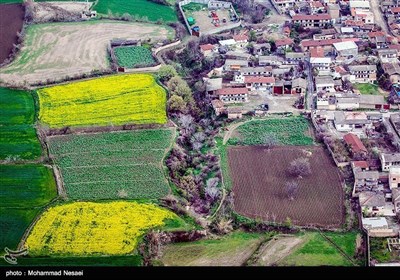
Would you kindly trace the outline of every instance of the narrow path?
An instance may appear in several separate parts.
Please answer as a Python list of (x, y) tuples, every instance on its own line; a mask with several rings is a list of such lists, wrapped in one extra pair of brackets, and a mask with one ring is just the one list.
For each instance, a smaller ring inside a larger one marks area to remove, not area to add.
[(231, 125), (228, 126), (227, 129), (226, 133), (224, 134), (223, 141), (223, 145), (225, 145), (232, 135), (232, 134), (236, 129), (237, 128), (242, 125), (253, 120), (254, 119), (252, 119), (241, 122), (235, 123)]
[(381, 10), (379, 0), (370, 0), (371, 8), (371, 10), (374, 15), (375, 23), (380, 26), (381, 26), (384, 32), (389, 35), (392, 35), (390, 31), (389, 30), (386, 19), (385, 19)]

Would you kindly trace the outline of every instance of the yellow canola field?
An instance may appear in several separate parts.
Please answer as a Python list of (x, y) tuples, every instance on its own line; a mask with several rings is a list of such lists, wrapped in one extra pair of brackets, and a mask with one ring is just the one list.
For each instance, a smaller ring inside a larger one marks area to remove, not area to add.
[(92, 126), (97, 125), (102, 126), (128, 124), (149, 124), (153, 123), (160, 124), (166, 123), (167, 119), (166, 114), (166, 93), (164, 89), (157, 84), (153, 76), (148, 74), (128, 74), (124, 75), (117, 75), (40, 89), (38, 92), (40, 107), (39, 119), (50, 127), (59, 128), (67, 126)]
[(74, 203), (56, 206), (48, 209), (40, 218), (30, 233), (25, 244), (28, 249), (31, 256), (64, 255), (73, 255), (77, 256), (90, 255), (116, 255), (129, 254), (135, 249), (139, 239), (148, 229), (164, 225), (164, 220), (178, 218), (174, 213), (151, 204), (142, 204), (134, 202), (115, 202), (105, 203), (83, 202)]

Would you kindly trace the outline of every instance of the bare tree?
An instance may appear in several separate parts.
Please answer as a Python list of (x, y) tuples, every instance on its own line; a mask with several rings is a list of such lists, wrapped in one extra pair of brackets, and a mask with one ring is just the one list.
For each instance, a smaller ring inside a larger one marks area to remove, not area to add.
[(289, 172), (292, 176), (301, 177), (307, 176), (311, 174), (311, 168), (310, 163), (308, 158), (301, 157), (303, 158), (298, 158), (294, 160), (290, 163), (289, 170), (288, 169)]
[(268, 149), (270, 149), (278, 144), (278, 140), (277, 139), (274, 135), (268, 134), (267, 133), (264, 137), (264, 146)]
[(288, 181), (285, 186), (286, 192), (289, 199), (290, 200), (294, 200), (295, 196), (297, 193), (299, 189), (299, 186), (297, 182), (295, 181)]

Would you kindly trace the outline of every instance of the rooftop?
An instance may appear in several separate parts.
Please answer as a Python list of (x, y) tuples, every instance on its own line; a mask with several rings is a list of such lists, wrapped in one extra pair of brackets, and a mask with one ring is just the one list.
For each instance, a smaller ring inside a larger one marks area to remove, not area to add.
[(316, 86), (318, 83), (318, 85), (323, 84), (334, 84), (333, 78), (329, 76), (317, 76), (315, 79)]
[(377, 206), (375, 207), (380, 207), (385, 205), (385, 196), (382, 194), (370, 191), (362, 191), (364, 192), (360, 192), (359, 197), (360, 206), (363, 207), (363, 206), (370, 207)]
[(377, 95), (367, 95), (361, 94), (359, 98), (359, 103), (362, 104), (374, 105), (379, 104), (384, 104), (386, 103), (384, 97), (385, 96)]
[(240, 70), (241, 73), (258, 72), (270, 72), (272, 71), (272, 67), (270, 66), (261, 66), (259, 67), (242, 67)]
[(366, 71), (376, 71), (377, 69), (376, 65), (349, 65), (348, 67), (351, 72)]
[(244, 87), (232, 88), (234, 87), (226, 87), (228, 88), (224, 88), (217, 90), (216, 94), (219, 95), (223, 95), (246, 94), (248, 93), (248, 89)]
[(367, 153), (368, 151), (362, 142), (359, 137), (354, 134), (350, 133), (347, 134), (343, 136), (343, 138), (346, 143), (346, 144), (350, 146), (353, 152), (357, 153), (359, 152), (363, 152)]
[(333, 43), (334, 46), (337, 51), (349, 50), (350, 49), (358, 49), (358, 46), (354, 43), (356, 42), (351, 41), (347, 41), (345, 42), (341, 42)]
[(293, 40), (290, 38), (286, 38), (284, 39), (280, 39), (275, 41), (275, 43), (276, 47), (279, 47), (293, 44)]
[(385, 162), (400, 162), (400, 153), (396, 153), (388, 154), (382, 153), (381, 156)]
[(275, 78), (273, 77), (254, 76), (245, 76), (244, 81), (246, 83), (273, 83), (275, 82)]
[(203, 44), (205, 45), (200, 45), (201, 50), (206, 51), (215, 49), (213, 48), (215, 47), (211, 44)]
[(362, 223), (364, 228), (368, 229), (381, 228), (386, 228), (389, 226), (385, 217), (374, 217), (372, 218), (362, 218)]
[(366, 169), (369, 168), (369, 165), (367, 161), (353, 161), (351, 162), (353, 166), (354, 167)]
[(311, 15), (297, 14), (298, 15), (294, 15), (292, 19), (294, 21), (311, 20), (330, 20), (332, 19), (330, 15), (328, 14), (315, 14)]

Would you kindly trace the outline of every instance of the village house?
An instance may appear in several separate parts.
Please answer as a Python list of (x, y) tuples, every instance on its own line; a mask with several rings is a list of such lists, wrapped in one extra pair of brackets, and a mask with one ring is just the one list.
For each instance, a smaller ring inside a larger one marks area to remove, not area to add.
[(318, 97), (316, 103), (318, 111), (319, 110), (325, 110), (332, 111), (336, 110), (336, 101), (334, 97)]
[(309, 1), (308, 4), (309, 9), (311, 14), (325, 13), (326, 11), (326, 7), (319, 1)]
[(400, 153), (395, 153), (389, 154), (384, 153), (380, 154), (381, 165), (382, 167), (382, 171), (387, 172), (389, 171), (391, 166), (400, 166)]
[(244, 67), (240, 69), (240, 74), (244, 76), (250, 76), (248, 75), (259, 76), (271, 76), (272, 74), (272, 67), (270, 66), (265, 66), (261, 67)]
[(356, 0), (350, 0), (350, 10), (353, 9), (357, 9), (369, 11), (370, 9), (370, 5), (369, 1), (365, 1), (361, 0), (362, 1)]
[(275, 82), (275, 78), (274, 77), (254, 76), (246, 76), (245, 75), (244, 80), (246, 87), (252, 91), (259, 90), (264, 91), (269, 90), (273, 87)]
[(298, 94), (303, 96), (304, 95), (305, 95), (307, 88), (307, 80), (306, 80), (302, 78), (294, 78), (292, 82), (292, 94)]
[(216, 91), (216, 94), (221, 101), (225, 103), (241, 103), (248, 102), (248, 89), (242, 87), (238, 88), (234, 88), (226, 87), (228, 88), (223, 88)]
[(259, 66), (267, 66), (269, 65), (274, 66), (278, 66), (282, 65), (284, 61), (283, 58), (276, 56), (259, 56)]
[(260, 44), (254, 44), (253, 46), (255, 54), (260, 56), (268, 54), (271, 52), (271, 44), (269, 43), (262, 43)]
[(305, 55), (304, 53), (292, 52), (287, 52), (285, 55), (285, 63), (288, 64), (298, 64), (305, 59)]
[(317, 76), (315, 79), (316, 92), (331, 92), (331, 93), (335, 92), (334, 84), (335, 86), (335, 84), (331, 76)]
[(338, 4), (336, 4), (336, 1), (331, 1), (334, 3), (331, 3), (327, 4), (327, 11), (330, 16), (334, 19), (338, 19), (340, 16), (340, 8)]
[(400, 213), (400, 188), (394, 188), (396, 189), (392, 189), (392, 202), (394, 205), (394, 209), (396, 213)]
[(272, 5), (273, 5), (278, 12), (278, 13), (283, 14), (284, 14), (290, 10), (295, 6), (296, 0), (271, 0)]
[(202, 54), (207, 57), (213, 55), (211, 54), (214, 54), (212, 53), (217, 51), (217, 47), (213, 46), (215, 45), (209, 44), (203, 44), (205, 45), (200, 45), (200, 49)]
[(391, 166), (389, 169), (389, 186), (391, 190), (396, 188), (400, 188), (400, 166)]
[(360, 206), (362, 210), (363, 215), (368, 217), (385, 216), (395, 216), (394, 205), (390, 202), (386, 202), (384, 193), (378, 192), (368, 191), (364, 191), (359, 193), (359, 200)]
[(286, 50), (290, 49), (294, 42), (293, 41), (291, 38), (286, 38), (284, 39), (280, 39), (275, 41), (275, 45), (277, 49), (282, 50)]
[(356, 83), (371, 83), (375, 81), (376, 81), (377, 77), (376, 75), (377, 69), (376, 65), (349, 65), (348, 68), (350, 75), (350, 81)]
[(248, 53), (233, 51), (227, 51), (225, 55), (226, 59), (240, 60), (244, 60), (248, 61), (250, 59), (251, 55)]
[(372, 217), (368, 218), (362, 218), (362, 223), (363, 227), (367, 232), (369, 236), (374, 237), (386, 237), (395, 236), (398, 234), (393, 229), (389, 227), (388, 223), (385, 217)]
[(278, 68), (273, 68), (272, 71), (272, 76), (276, 78), (278, 78), (282, 77), (286, 75), (289, 75), (292, 70), (291, 71), (292, 67), (289, 65), (285, 65)]
[(334, 124), (336, 129), (340, 132), (350, 132), (356, 129), (368, 129), (372, 128), (372, 124), (371, 120), (368, 119), (366, 113), (364, 112), (350, 112), (336, 111), (335, 114)]
[(353, 156), (356, 155), (362, 155), (364, 156), (368, 154), (368, 150), (367, 149), (362, 142), (358, 136), (354, 134), (350, 133), (349, 133), (345, 135), (344, 134), (343, 139), (349, 148), (349, 149)]
[(394, 49), (379, 49), (378, 51), (377, 49), (378, 56), (382, 64), (383, 63), (393, 63), (398, 62), (398, 51)]
[(347, 42), (343, 42), (333, 43), (333, 44), (335, 51), (336, 54), (342, 57), (357, 57), (358, 55), (358, 47), (355, 42), (351, 41), (345, 41)]
[(212, 106), (217, 117), (218, 116), (222, 114), (227, 112), (225, 107), (224, 106), (224, 102), (218, 99), (215, 99), (211, 101)]
[(225, 61), (224, 68), (223, 66), (224, 71), (238, 71), (243, 67), (248, 67), (248, 61), (244, 60), (240, 60), (228, 59)]
[(318, 47), (322, 47), (324, 51), (325, 54), (332, 52), (334, 52), (333, 44), (335, 43), (346, 42), (356, 42), (360, 40), (357, 38), (345, 38), (341, 39), (337, 38), (339, 39), (319, 40), (302, 40), (300, 43), (301, 48), (303, 52), (305, 51), (309, 51), (310, 49)]
[(396, 20), (400, 19), (400, 7), (392, 7), (389, 9), (388, 10), (386, 14), (388, 18), (398, 19)]
[(234, 107), (230, 107), (227, 109), (228, 119), (239, 119), (243, 117), (243, 112), (241, 108)]
[(332, 18), (329, 14), (317, 14), (309, 15), (299, 14), (292, 17), (292, 21), (294, 24), (298, 24), (304, 27), (319, 28), (327, 27), (328, 26), (333, 23)]
[(353, 197), (358, 197), (361, 192), (368, 191), (373, 191), (377, 190), (378, 185), (379, 181), (379, 172), (377, 171), (363, 171), (355, 169), (353, 169), (354, 178)]
[(367, 161), (353, 161), (352, 160), (351, 165), (353, 172), (356, 171), (369, 171), (370, 169), (369, 165)]
[(218, 90), (222, 89), (223, 85), (222, 84), (222, 78), (211, 78), (213, 79), (207, 78), (203, 78), (203, 79), (205, 83), (206, 88), (206, 92), (210, 95), (215, 95), (217, 90)]
[(313, 68), (318, 70), (318, 75), (329, 75), (330, 71), (330, 67), (332, 63), (332, 59), (329, 57), (312, 57), (311, 55), (310, 59), (310, 63)]
[(350, 95), (346, 96), (336, 97), (336, 108), (339, 110), (350, 110), (357, 109), (360, 107), (359, 102), (359, 97), (355, 95)]
[(400, 81), (400, 64), (396, 62), (397, 63), (384, 63), (382, 64), (382, 68), (385, 74), (388, 74), (391, 82), (393, 84), (398, 84)]
[(384, 96), (380, 95), (367, 95), (363, 94), (359, 96), (359, 108), (364, 109), (379, 109), (386, 108), (388, 105), (384, 98)]
[(247, 35), (241, 34), (237, 35), (235, 35), (234, 34), (233, 39), (235, 42), (236, 47), (242, 48), (246, 47), (248, 43), (248, 39), (249, 39)]
[(321, 29), (319, 32), (321, 33), (314, 34), (313, 37), (314, 40), (322, 40), (335, 39), (337, 35), (337, 31), (333, 28), (330, 28), (326, 29)]

